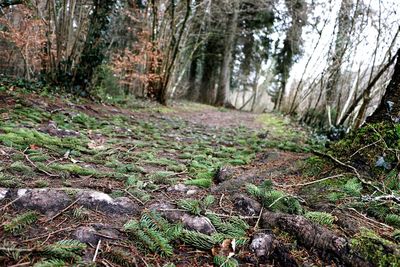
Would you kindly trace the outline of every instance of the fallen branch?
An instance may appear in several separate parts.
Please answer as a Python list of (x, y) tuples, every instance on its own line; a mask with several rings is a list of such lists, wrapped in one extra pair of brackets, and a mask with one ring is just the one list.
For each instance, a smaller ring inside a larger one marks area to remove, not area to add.
[(31, 160), (27, 154), (23, 153), (22, 153), (27, 161), (34, 167), (39, 171), (42, 172), (47, 175), (51, 177), (59, 177), (59, 175), (53, 174), (46, 171), (40, 168)]
[(145, 203), (138, 198), (128, 191), (129, 190), (124, 189), (123, 191), (129, 195), (131, 197), (142, 205), (145, 205)]
[(99, 239), (95, 252), (94, 256), (92, 260), (92, 262), (96, 262), (96, 260), (98, 253), (99, 250), (101, 245), (101, 239)]
[(381, 193), (386, 194), (380, 188), (374, 185), (370, 182), (363, 179), (356, 168), (348, 164), (344, 163), (338, 159), (328, 154), (323, 153), (319, 151), (313, 150), (312, 151), (313, 153), (319, 156), (321, 156), (327, 158), (331, 160), (337, 164), (348, 169), (352, 170), (354, 174), (355, 174), (359, 181), (374, 188), (377, 191)]
[(384, 227), (390, 230), (394, 230), (394, 228), (388, 225), (381, 222), (380, 222), (368, 217), (365, 215), (357, 211), (356, 209), (352, 208), (348, 208), (346, 209), (354, 212), (360, 216), (361, 216), (368, 221), (369, 221), (375, 224), (381, 226), (379, 227)]
[(351, 250), (349, 242), (346, 238), (339, 236), (334, 232), (328, 229), (314, 223), (302, 216), (280, 213), (276, 213), (267, 211), (262, 214), (263, 219), (262, 222), (263, 226), (267, 228), (276, 227), (283, 231), (287, 232), (295, 236), (298, 241), (307, 248), (317, 250), (325, 259), (329, 259), (331, 257), (338, 259), (342, 265), (343, 264), (347, 266), (373, 266), (370, 262), (360, 257)]
[(8, 203), (0, 209), (0, 211), (3, 211), (4, 210), (11, 205), (17, 201), (24, 196), (22, 195), (18, 197)]
[(46, 220), (46, 223), (53, 220), (69, 209), (74, 205), (81, 199), (79, 198), (78, 198), (68, 206), (52, 217), (50, 219)]
[(331, 179), (342, 177), (346, 176), (344, 175), (346, 174), (338, 174), (340, 175), (335, 175), (331, 176), (316, 180), (310, 182), (297, 184), (287, 185), (276, 185), (274, 186), (286, 188), (289, 187), (296, 187), (305, 186), (321, 182), (326, 180)]

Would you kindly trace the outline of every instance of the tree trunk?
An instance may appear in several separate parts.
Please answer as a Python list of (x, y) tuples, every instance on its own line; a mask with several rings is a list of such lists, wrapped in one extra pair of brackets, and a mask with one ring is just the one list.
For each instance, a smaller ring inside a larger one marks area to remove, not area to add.
[(390, 82), (386, 89), (385, 93), (380, 102), (377, 108), (372, 115), (367, 118), (366, 123), (373, 123), (383, 121), (387, 121), (400, 122), (400, 59), (399, 61), (400, 53), (400, 48), (396, 54), (396, 63), (394, 68), (394, 72)]
[(94, 0), (94, 9), (89, 22), (89, 28), (83, 50), (72, 83), (72, 87), (77, 93), (88, 94), (88, 89), (91, 83), (94, 72), (97, 67), (102, 64), (105, 57), (105, 49), (107, 45), (104, 39), (104, 36), (107, 31), (109, 22), (108, 18), (111, 14), (116, 0)]
[(349, 241), (345, 238), (339, 236), (334, 232), (330, 230), (311, 222), (302, 216), (279, 213), (275, 213), (267, 211), (262, 214), (262, 224), (265, 228), (276, 227), (283, 231), (295, 236), (298, 241), (307, 248), (315, 250), (326, 259), (331, 258), (340, 262), (339, 266), (343, 266), (340, 264), (345, 264), (345, 266), (373, 266), (371, 263), (354, 253), (349, 246)]
[(214, 102), (216, 90), (216, 77), (221, 63), (218, 55), (220, 50), (220, 46), (216, 36), (211, 36), (207, 42), (206, 47), (204, 53), (205, 53), (202, 66), (203, 66), (203, 71), (200, 90), (199, 101), (206, 104), (213, 104)]
[(239, 12), (240, 0), (234, 0), (233, 7), (233, 14), (227, 22), (227, 36), (225, 42), (224, 54), (221, 68), (219, 80), (219, 84), (215, 106), (225, 106), (228, 99), (230, 88), (230, 79), (231, 69), (232, 53), (234, 45), (237, 26), (238, 16)]
[(332, 56), (332, 62), (328, 70), (329, 75), (326, 88), (326, 110), (327, 110), (330, 127), (334, 126), (331, 121), (336, 122), (336, 112), (332, 112), (336, 109), (334, 105), (337, 92), (338, 82), (341, 76), (341, 68), (344, 60), (344, 56), (348, 45), (349, 45), (351, 31), (352, 31), (354, 23), (354, 19), (351, 18), (352, 0), (342, 0), (339, 12), (338, 25), (338, 30), (335, 43), (335, 49)]
[(196, 84), (197, 74), (198, 62), (199, 60), (197, 56), (198, 56), (198, 52), (196, 50), (192, 59), (189, 70), (188, 85), (188, 90), (186, 94), (186, 98), (189, 100), (196, 100), (198, 96), (197, 97), (198, 93)]

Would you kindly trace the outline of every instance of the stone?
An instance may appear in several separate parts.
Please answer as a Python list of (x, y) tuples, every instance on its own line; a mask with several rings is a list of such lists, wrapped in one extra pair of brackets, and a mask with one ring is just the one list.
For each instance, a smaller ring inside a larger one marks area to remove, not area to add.
[(181, 221), (186, 228), (188, 229), (197, 231), (204, 234), (212, 234), (216, 232), (216, 230), (214, 226), (208, 218), (204, 216), (195, 216), (187, 214), (183, 214), (182, 218), (181, 216)]
[(139, 209), (138, 205), (133, 202), (133, 201), (126, 197), (121, 197), (113, 199), (112, 197), (105, 193), (92, 190), (84, 190), (77, 193), (77, 198), (79, 198), (78, 203), (79, 204), (89, 209), (93, 209), (112, 214), (131, 215), (136, 215), (139, 213)]
[(100, 236), (96, 235), (98, 233), (97, 232), (93, 227), (85, 226), (80, 226), (82, 227), (78, 227), (73, 234), (73, 238), (83, 243), (89, 243), (93, 245), (97, 244), (100, 239)]
[(93, 245), (97, 244), (100, 239), (121, 239), (120, 232), (111, 225), (103, 224), (94, 224), (90, 226), (82, 226), (77, 228), (73, 234), (73, 238), (80, 241), (81, 242), (85, 243), (89, 243)]
[(61, 190), (52, 189), (48, 188), (42, 189), (18, 189), (17, 194), (18, 200), (14, 204), (16, 207), (25, 209), (34, 210), (41, 212), (50, 216), (55, 214), (70, 205), (72, 201), (68, 194)]
[(214, 179), (217, 184), (230, 180), (234, 177), (235, 173), (235, 171), (234, 169), (229, 167), (223, 166), (218, 169)]
[(255, 253), (257, 257), (268, 256), (271, 252), (273, 244), (274, 239), (271, 235), (264, 233), (259, 233), (254, 236), (250, 245), (250, 250)]
[(262, 207), (260, 203), (253, 199), (243, 194), (236, 194), (234, 197), (234, 205), (236, 209), (236, 211), (245, 216), (255, 216), (259, 215), (260, 212)]
[(177, 210), (175, 206), (171, 204), (165, 203), (157, 203), (150, 206), (150, 210), (154, 210), (159, 213), (169, 221), (175, 223), (179, 222), (183, 224), (186, 229), (193, 230), (206, 234), (211, 234), (216, 232), (216, 229), (208, 218), (204, 216), (195, 216), (187, 213), (180, 210)]
[(5, 198), (6, 198), (7, 195), (9, 191), (9, 189), (4, 188), (0, 188), (0, 201), (1, 201)]
[(188, 186), (181, 183), (179, 184), (178, 184), (171, 186), (167, 188), (167, 192), (174, 192), (190, 194), (187, 192), (191, 191), (189, 192), (197, 191), (198, 188), (195, 186)]

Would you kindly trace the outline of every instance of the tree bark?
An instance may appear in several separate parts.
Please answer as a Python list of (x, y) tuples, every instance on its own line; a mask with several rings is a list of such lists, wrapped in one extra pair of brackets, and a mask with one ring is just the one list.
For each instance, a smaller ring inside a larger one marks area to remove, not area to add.
[(231, 69), (232, 53), (234, 45), (237, 26), (238, 17), (240, 4), (240, 0), (235, 0), (233, 4), (233, 14), (227, 22), (227, 35), (225, 43), (224, 54), (220, 74), (219, 80), (219, 84), (215, 106), (225, 106), (228, 99), (230, 88), (230, 79)]
[(72, 87), (76, 92), (84, 95), (89, 93), (88, 89), (91, 83), (94, 72), (97, 67), (102, 64), (105, 57), (105, 48), (107, 47), (104, 36), (107, 31), (109, 22), (108, 18), (111, 14), (116, 0), (94, 0), (94, 10), (90, 17), (89, 28), (86, 39), (80, 59), (79, 64), (72, 81)]
[(279, 213), (275, 213), (267, 211), (263, 213), (262, 218), (263, 227), (276, 227), (295, 236), (298, 241), (307, 248), (316, 250), (326, 259), (332, 258), (347, 266), (360, 266), (367, 267), (372, 266), (372, 264), (359, 256), (352, 251), (350, 247), (349, 242), (346, 238), (338, 236), (332, 231), (309, 221), (303, 216)]
[(384, 121), (400, 122), (400, 58), (399, 60), (400, 54), (400, 50), (399, 48), (395, 56), (396, 62), (391, 80), (386, 89), (385, 93), (380, 102), (377, 108), (372, 115), (367, 118), (366, 123), (372, 123)]

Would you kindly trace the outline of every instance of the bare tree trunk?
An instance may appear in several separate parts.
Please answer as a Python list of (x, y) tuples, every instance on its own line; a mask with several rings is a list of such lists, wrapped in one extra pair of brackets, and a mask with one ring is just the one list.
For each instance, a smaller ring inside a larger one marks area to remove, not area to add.
[(337, 93), (337, 88), (338, 82), (341, 76), (341, 67), (343, 63), (345, 53), (350, 40), (349, 40), (354, 24), (355, 20), (351, 18), (351, 9), (353, 2), (352, 0), (342, 0), (339, 12), (338, 23), (338, 32), (336, 38), (334, 51), (332, 57), (332, 62), (328, 69), (329, 74), (326, 89), (326, 108), (329, 122), (329, 126), (332, 127), (332, 121), (336, 121), (336, 117), (332, 118), (336, 93)]
[(116, 0), (95, 0), (93, 13), (91, 14), (89, 28), (78, 67), (72, 81), (72, 87), (80, 93), (85, 94), (89, 94), (88, 89), (91, 83), (95, 68), (99, 66), (104, 60), (105, 46), (104, 35), (108, 27), (109, 21), (108, 17), (111, 15)]
[(380, 102), (377, 108), (372, 115), (367, 118), (367, 122), (371, 123), (383, 121), (391, 121), (400, 122), (400, 58), (399, 60), (400, 54), (400, 50), (399, 48), (395, 56), (396, 56), (396, 63), (394, 68), (394, 72), (390, 82), (386, 89), (385, 93)]
[(399, 52), (397, 52), (390, 60), (376, 75), (368, 85), (361, 95), (357, 97), (353, 103), (348, 109), (348, 110), (342, 118), (339, 123), (339, 125), (343, 125), (344, 123), (348, 118), (360, 102), (362, 100), (368, 96), (369, 96), (372, 89), (379, 79), (385, 72), (395, 61), (397, 57)]
[(231, 69), (232, 53), (234, 45), (237, 26), (238, 17), (240, 4), (240, 0), (234, 0), (233, 7), (233, 14), (227, 22), (227, 36), (225, 42), (224, 55), (221, 68), (220, 75), (219, 84), (215, 106), (225, 106), (229, 95), (230, 87), (230, 79)]

